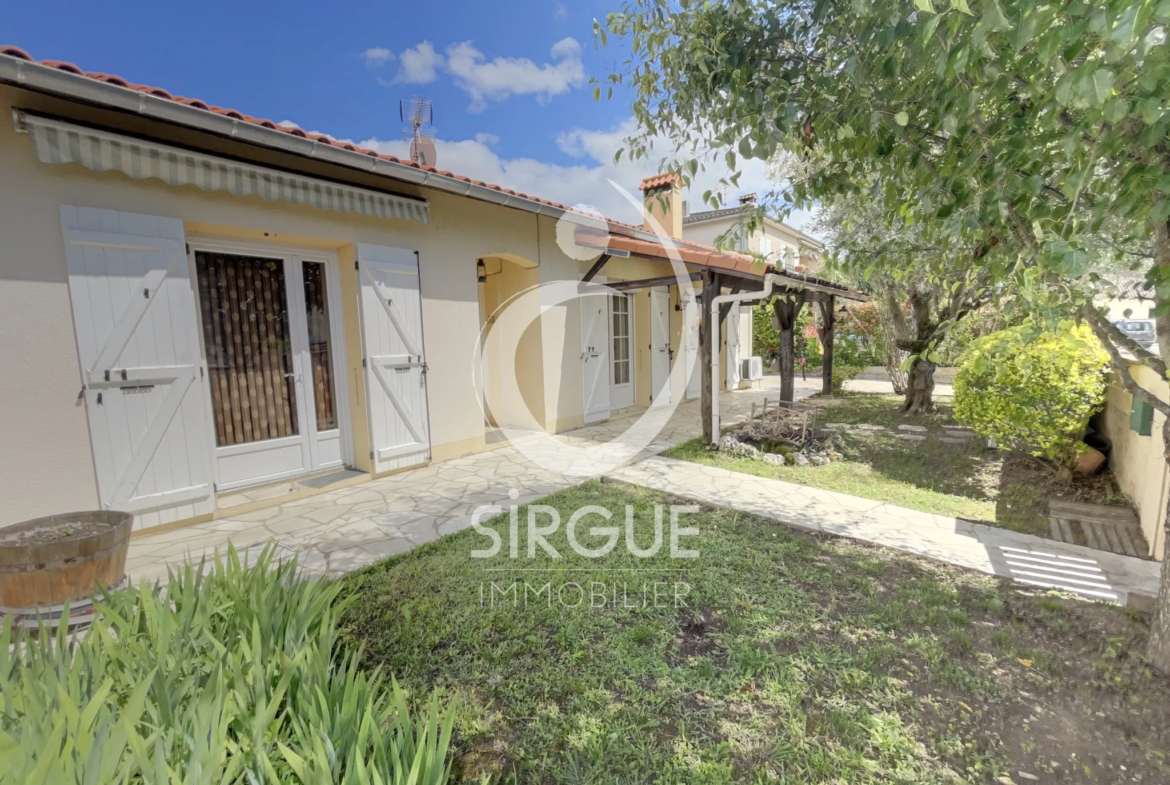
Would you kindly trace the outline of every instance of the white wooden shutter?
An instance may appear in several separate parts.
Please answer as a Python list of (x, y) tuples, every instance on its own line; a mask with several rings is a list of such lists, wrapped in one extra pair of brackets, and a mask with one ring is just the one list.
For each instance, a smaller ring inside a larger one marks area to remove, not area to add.
[(181, 220), (62, 205), (61, 212), (66, 251), (70, 293), (100, 499), (103, 507), (137, 513), (136, 527), (156, 525), (209, 513), (214, 511), (211, 434), (206, 425), (206, 403), (202, 396), (196, 313)]
[(375, 473), (426, 463), (430, 458), (426, 363), (423, 338), (422, 307), (417, 254), (410, 250), (363, 244), (358, 246), (362, 335), (372, 456)]
[(725, 326), (727, 350), (726, 367), (726, 389), (731, 390), (737, 389), (741, 379), (740, 308), (740, 303), (734, 303), (729, 310)]
[[(585, 424), (607, 419), (610, 415), (610, 354), (609, 297), (608, 290), (585, 283), (579, 284), (581, 319), (583, 399), (583, 417)], [(597, 284), (605, 284), (606, 278), (598, 276), (592, 280)]]

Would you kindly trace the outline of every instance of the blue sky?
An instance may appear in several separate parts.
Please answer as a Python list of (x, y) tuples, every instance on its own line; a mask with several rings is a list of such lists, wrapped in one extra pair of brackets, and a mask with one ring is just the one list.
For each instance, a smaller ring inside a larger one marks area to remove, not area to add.
[[(59, 0), (53, 3), (11, 3), (0, 26), (0, 43), (21, 46), (35, 58), (67, 60), (88, 71), (103, 71), (269, 119), (361, 143), (404, 156), (398, 100), (423, 95), (433, 100), (440, 167), (571, 204), (591, 204), (612, 217), (640, 222), (635, 210), (606, 181), (612, 179), (634, 192), (640, 178), (657, 171), (656, 161), (612, 166), (612, 155), (630, 128), (629, 95), (616, 94), (610, 102), (594, 102), (589, 76), (605, 77), (628, 55), (619, 41), (597, 50), (592, 35), (593, 20), (619, 8), (621, 0), (512, 0), (508, 2), (356, 2), (351, 4), (214, 0), (182, 3)], [(740, 190), (768, 190), (762, 164), (745, 170)], [(698, 195), (721, 174), (712, 170), (694, 190), (691, 209), (702, 209)]]

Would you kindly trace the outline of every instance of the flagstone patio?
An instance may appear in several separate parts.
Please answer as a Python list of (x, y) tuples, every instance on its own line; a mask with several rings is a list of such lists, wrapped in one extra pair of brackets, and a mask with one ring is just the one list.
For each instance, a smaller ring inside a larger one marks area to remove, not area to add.
[[(680, 404), (642, 448), (631, 448), (613, 440), (640, 417), (642, 410), (555, 436), (531, 434), (519, 438), (520, 447), (505, 441), (494, 449), (257, 510), (240, 513), (162, 533), (132, 539), (126, 571), (133, 582), (152, 581), (165, 577), (169, 566), (210, 556), (224, 550), (229, 540), (244, 553), (274, 542), (281, 556), (297, 555), (309, 574), (340, 575), (470, 526), (473, 512), (482, 505), (524, 504), (601, 474), (617, 465), (637, 461), (701, 434), (698, 399)], [(747, 417), (753, 403), (778, 396), (776, 377), (767, 377), (760, 388), (720, 395), (724, 425), (730, 425)], [(797, 398), (809, 397), (819, 388), (820, 379), (798, 384)], [(559, 444), (589, 448), (566, 456), (557, 450)]]

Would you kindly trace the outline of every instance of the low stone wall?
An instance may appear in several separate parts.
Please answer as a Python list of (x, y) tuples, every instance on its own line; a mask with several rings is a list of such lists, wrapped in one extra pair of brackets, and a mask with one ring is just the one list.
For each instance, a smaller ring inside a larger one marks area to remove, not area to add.
[[(884, 366), (869, 366), (856, 378), (873, 381), (889, 381), (889, 375)], [(940, 367), (936, 369), (934, 380), (936, 384), (953, 384), (956, 373), (958, 369), (954, 367)]]

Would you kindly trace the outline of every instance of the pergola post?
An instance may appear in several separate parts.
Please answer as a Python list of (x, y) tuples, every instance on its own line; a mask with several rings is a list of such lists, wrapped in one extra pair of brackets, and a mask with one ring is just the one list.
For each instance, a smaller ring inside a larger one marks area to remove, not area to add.
[(713, 340), (718, 340), (719, 325), (712, 323), (708, 303), (721, 292), (721, 276), (709, 270), (704, 270), (701, 277), (702, 289), (703, 314), (699, 326), (699, 361), (701, 373), (700, 417), (702, 424), (704, 444), (711, 445), (713, 436), (712, 419), (712, 374), (711, 365)]
[(780, 400), (791, 403), (794, 399), (795, 358), (794, 345), (794, 328), (804, 302), (803, 295), (789, 295), (787, 299), (782, 296), (773, 300), (773, 308), (780, 330), (779, 360), (781, 380)]
[(829, 295), (828, 297), (819, 301), (823, 325), (820, 330), (820, 338), (823, 345), (823, 381), (822, 392), (826, 395), (831, 395), (833, 391), (832, 375), (833, 365), (833, 349), (835, 330), (835, 296)]

